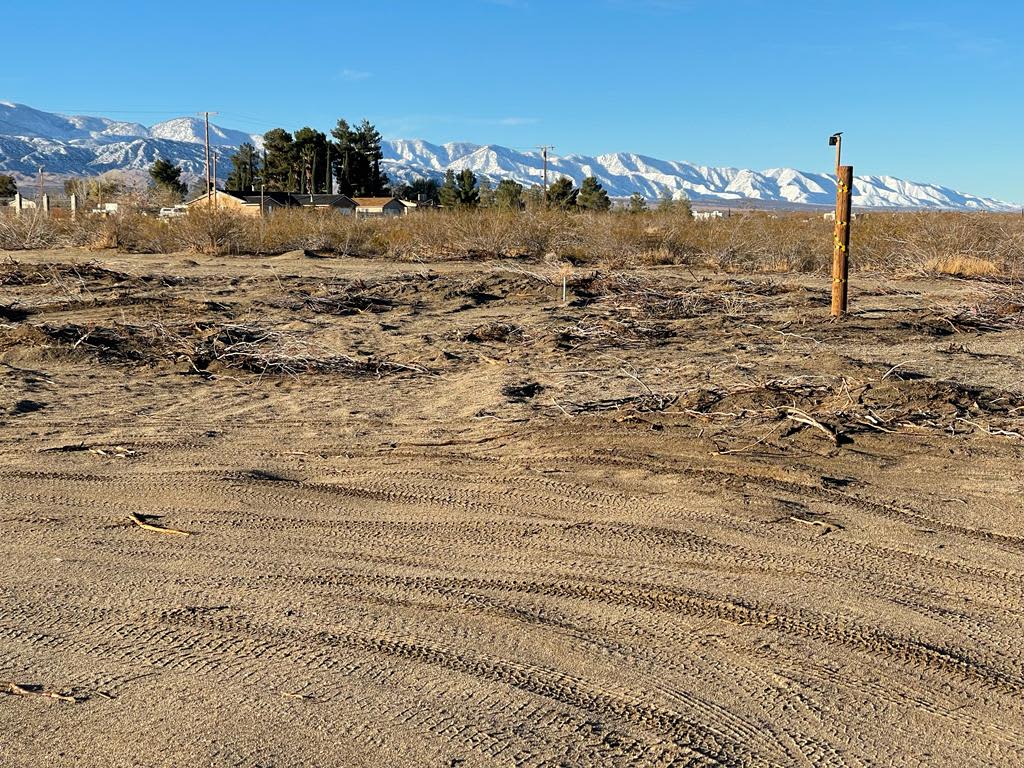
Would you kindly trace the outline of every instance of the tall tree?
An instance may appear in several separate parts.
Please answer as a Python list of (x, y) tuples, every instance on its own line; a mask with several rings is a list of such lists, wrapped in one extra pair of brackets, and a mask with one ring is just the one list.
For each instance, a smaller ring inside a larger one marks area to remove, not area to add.
[(247, 191), (255, 188), (256, 179), (260, 176), (262, 163), (257, 149), (253, 144), (246, 142), (241, 145), (236, 153), (231, 156), (232, 170), (226, 182), (226, 189), (238, 191)]
[(444, 182), (440, 189), (439, 196), (441, 206), (449, 209), (457, 207), (459, 202), (459, 197), (455, 174), (453, 170), (449, 168), (445, 173)]
[(298, 191), (305, 193), (316, 193), (329, 192), (328, 187), (326, 170), (328, 162), (329, 147), (326, 135), (309, 127), (303, 127), (294, 133), (294, 149), (296, 158), (298, 162), (298, 174), (299, 178)]
[(567, 210), (575, 206), (578, 192), (570, 178), (563, 176), (548, 187), (548, 203), (549, 207), (563, 210)]
[(339, 119), (335, 128), (331, 133), (334, 138), (338, 157), (334, 167), (340, 193), (352, 196), (379, 196), (389, 193), (389, 181), (385, 173), (380, 170), (383, 157), (381, 135), (369, 121), (364, 119), (354, 130), (345, 119)]
[(358, 193), (365, 196), (377, 196), (387, 194), (389, 190), (389, 181), (385, 173), (381, 172), (381, 163), (383, 159), (382, 144), (382, 136), (368, 120), (363, 119), (355, 133), (355, 147), (363, 157), (365, 175), (362, 180), (362, 191)]
[(345, 119), (341, 118), (337, 121), (336, 127), (331, 131), (338, 158), (333, 163), (337, 189), (340, 194), (351, 196), (355, 194), (355, 183), (354, 179), (356, 175), (354, 166), (358, 159), (358, 154), (354, 146), (354, 133)]
[(17, 192), (17, 186), (13, 176), (4, 174), (0, 174), (0, 197), (13, 197)]
[(495, 204), (500, 209), (517, 211), (522, 209), (524, 204), (523, 197), (524, 189), (522, 185), (511, 179), (501, 179), (495, 191)]
[(187, 191), (187, 185), (181, 181), (181, 168), (162, 158), (158, 158), (150, 168), (149, 172), (155, 186), (159, 190), (181, 199)]
[(607, 211), (611, 206), (611, 201), (608, 195), (596, 177), (592, 176), (587, 176), (582, 183), (576, 201), (577, 206), (584, 210), (601, 211)]
[(297, 159), (294, 141), (291, 133), (280, 128), (276, 128), (264, 134), (265, 157), (264, 182), (268, 191), (295, 191), (297, 187)]
[(461, 208), (475, 208), (479, 205), (480, 197), (477, 178), (470, 168), (464, 168), (457, 178), (457, 205)]

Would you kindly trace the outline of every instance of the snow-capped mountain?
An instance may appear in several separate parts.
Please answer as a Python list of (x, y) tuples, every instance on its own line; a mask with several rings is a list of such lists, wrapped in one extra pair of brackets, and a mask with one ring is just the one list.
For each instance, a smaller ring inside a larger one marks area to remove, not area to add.
[[(612, 197), (627, 197), (637, 192), (649, 199), (661, 197), (666, 190), (676, 198), (685, 197), (697, 202), (735, 204), (751, 201), (777, 204), (834, 205), (836, 189), (835, 177), (828, 174), (802, 172), (792, 169), (771, 169), (762, 171), (708, 167), (682, 162), (660, 160), (632, 153), (615, 153), (596, 156), (570, 155), (548, 157), (549, 182), (564, 174), (578, 184), (586, 176), (595, 175)], [(397, 140), (384, 143), (384, 167), (390, 178), (407, 181), (418, 176), (438, 177), (450, 168), (456, 171), (469, 167), (476, 175), (486, 177), (493, 183), (502, 178), (512, 178), (526, 185), (541, 184), (543, 179), (543, 160), (539, 152), (520, 152), (499, 146), (458, 143), (435, 145), (419, 140)], [(967, 194), (942, 186), (910, 182), (886, 176), (857, 176), (854, 185), (854, 206), (861, 207), (927, 208), (1000, 211), (1018, 209), (1012, 204)]]
[[(180, 117), (149, 126), (99, 117), (59, 115), (0, 100), (0, 170), (27, 180), (43, 165), (48, 176), (94, 175), (115, 169), (142, 175), (158, 157), (182, 165), (186, 178), (199, 178), (204, 172), (204, 122), (199, 117)], [(652, 200), (667, 193), (708, 204), (832, 205), (836, 196), (834, 176), (781, 168), (760, 171), (702, 166), (684, 162), (661, 160), (632, 153), (614, 153), (595, 156), (571, 155), (548, 157), (549, 182), (564, 174), (578, 184), (587, 176), (596, 176), (612, 197), (628, 197), (636, 192)], [(493, 184), (509, 177), (527, 186), (543, 182), (543, 163), (539, 152), (522, 152), (499, 146), (455, 142), (439, 145), (419, 140), (391, 140), (383, 142), (384, 169), (393, 181), (410, 181), (417, 177), (441, 178), (449, 168), (457, 172), (467, 167)], [(886, 176), (859, 176), (854, 184), (855, 207), (952, 209), (999, 211), (1018, 210), (1016, 205), (963, 193), (939, 185), (906, 181)], [(218, 166), (218, 176), (225, 179), (231, 165), (225, 158), (244, 141), (262, 147), (262, 136), (210, 124), (210, 141), (223, 159)]]

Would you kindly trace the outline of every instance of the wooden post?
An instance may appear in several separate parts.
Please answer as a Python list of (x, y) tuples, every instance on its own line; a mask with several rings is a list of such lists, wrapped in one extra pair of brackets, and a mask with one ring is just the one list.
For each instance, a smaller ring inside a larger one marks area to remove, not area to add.
[(852, 202), (853, 166), (845, 165), (837, 168), (837, 185), (836, 212), (834, 234), (834, 248), (832, 272), (832, 298), (831, 313), (833, 317), (839, 317), (847, 312), (850, 229)]

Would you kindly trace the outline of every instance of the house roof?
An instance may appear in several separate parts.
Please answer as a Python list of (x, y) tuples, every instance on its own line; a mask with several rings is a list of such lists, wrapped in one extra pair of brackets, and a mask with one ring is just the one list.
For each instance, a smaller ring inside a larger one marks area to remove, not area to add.
[(392, 202), (397, 202), (396, 198), (392, 197), (354, 197), (352, 199), (358, 207), (383, 207)]
[[(265, 203), (269, 202), (288, 207), (307, 207), (311, 206), (332, 207), (355, 207), (355, 203), (345, 195), (335, 194), (301, 194), (277, 191), (267, 191), (262, 194), (262, 201)], [(261, 193), (250, 191), (218, 190), (219, 193), (228, 195), (243, 201), (248, 204), (254, 204), (259, 205), (261, 201)]]

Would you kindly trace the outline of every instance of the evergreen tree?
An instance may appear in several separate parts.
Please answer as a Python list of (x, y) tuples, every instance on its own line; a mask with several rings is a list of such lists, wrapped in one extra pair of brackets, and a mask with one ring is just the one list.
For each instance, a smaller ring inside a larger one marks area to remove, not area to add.
[(439, 197), (441, 206), (449, 209), (457, 207), (459, 201), (458, 188), (457, 188), (455, 175), (453, 169), (448, 169), (445, 174), (444, 182), (439, 191)]
[(607, 193), (599, 182), (597, 178), (593, 176), (587, 176), (582, 183), (576, 201), (578, 207), (585, 210), (600, 211), (607, 211), (611, 206), (611, 201)]
[(239, 191), (249, 191), (255, 189), (257, 179), (261, 173), (261, 161), (258, 151), (253, 144), (246, 142), (241, 145), (236, 153), (230, 157), (232, 168), (225, 185), (225, 189)]
[(356, 161), (357, 154), (353, 145), (354, 135), (347, 121), (342, 118), (338, 120), (336, 126), (331, 132), (337, 152), (337, 159), (333, 164), (338, 193), (350, 196), (354, 195), (354, 170), (353, 165)]
[(522, 185), (511, 179), (502, 179), (497, 186), (495, 193), (495, 203), (498, 208), (504, 210), (511, 210), (518, 211), (522, 209), (524, 205), (523, 197), (524, 189)]
[(158, 158), (150, 168), (149, 172), (154, 184), (159, 190), (181, 198), (186, 194), (187, 188), (186, 184), (181, 181), (181, 168), (162, 158)]
[(265, 159), (264, 182), (267, 191), (295, 191), (297, 187), (297, 160), (293, 138), (290, 133), (280, 128), (276, 128), (264, 134)]
[(660, 195), (658, 205), (658, 210), (673, 210), (675, 202), (672, 194), (670, 190), (667, 186), (664, 186)]
[(364, 175), (362, 179), (362, 191), (357, 193), (366, 196), (380, 196), (389, 193), (389, 181), (385, 173), (380, 170), (380, 165), (383, 158), (383, 153), (381, 148), (382, 136), (368, 120), (363, 119), (355, 134), (355, 146), (363, 158)]
[(554, 182), (548, 189), (548, 207), (556, 209), (567, 210), (575, 206), (578, 192), (570, 178), (563, 176)]
[(17, 186), (13, 176), (4, 174), (0, 174), (0, 197), (13, 197), (17, 192)]
[(364, 119), (357, 128), (353, 129), (345, 119), (339, 119), (336, 126), (332, 131), (337, 152), (337, 161), (333, 163), (339, 192), (351, 196), (379, 196), (389, 194), (389, 179), (380, 169), (383, 153), (381, 148), (382, 138), (380, 134), (370, 122)]
[(648, 208), (646, 198), (639, 193), (634, 193), (630, 198), (628, 204), (628, 211), (631, 213), (640, 213), (645, 212)]
[(327, 169), (329, 148), (327, 138), (324, 134), (309, 127), (303, 127), (294, 133), (294, 152), (298, 162), (298, 191), (302, 193), (325, 193), (329, 191), (329, 177)]
[(457, 206), (463, 208), (474, 208), (479, 205), (480, 199), (477, 178), (469, 168), (465, 168), (457, 177)]
[(402, 199), (417, 202), (420, 200), (420, 195), (424, 195), (424, 200), (438, 205), (440, 201), (440, 192), (441, 186), (436, 180), (427, 178), (416, 178), (412, 182), (401, 187), (396, 190), (396, 195)]

